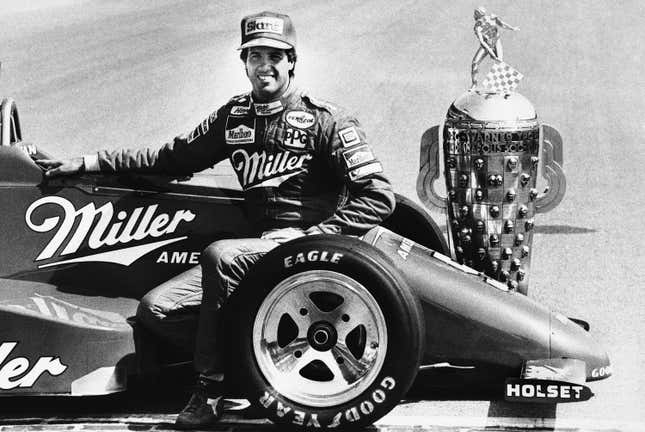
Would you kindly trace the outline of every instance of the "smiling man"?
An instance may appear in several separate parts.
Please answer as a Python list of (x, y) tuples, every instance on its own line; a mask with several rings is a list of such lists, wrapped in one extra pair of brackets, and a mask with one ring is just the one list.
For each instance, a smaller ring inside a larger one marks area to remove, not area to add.
[(317, 99), (295, 86), (296, 44), (295, 30), (289, 16), (271, 12), (263, 12), (242, 18), (240, 55), (253, 91), (235, 97), (204, 120), (186, 136), (179, 137), (158, 149), (129, 149), (109, 151), (66, 160), (41, 160), (47, 176), (78, 173), (84, 171), (120, 172), (124, 171), (155, 172), (173, 175), (198, 172), (226, 159), (231, 162), (243, 190), (249, 219), (256, 231), (256, 238), (220, 240), (207, 247), (201, 256), (200, 265), (166, 282), (148, 293), (141, 301), (137, 314), (138, 321), (153, 333), (179, 348), (192, 348), (192, 341), (186, 330), (199, 314), (194, 361), (199, 377), (190, 401), (177, 418), (177, 427), (194, 428), (213, 424), (221, 416), (224, 388), (223, 349), (217, 346), (217, 326), (221, 308), (251, 266), (270, 250), (282, 243), (304, 235), (327, 233), (359, 236), (381, 223), (394, 210), (394, 195), (380, 163), (374, 155), (357, 120), (335, 105)]

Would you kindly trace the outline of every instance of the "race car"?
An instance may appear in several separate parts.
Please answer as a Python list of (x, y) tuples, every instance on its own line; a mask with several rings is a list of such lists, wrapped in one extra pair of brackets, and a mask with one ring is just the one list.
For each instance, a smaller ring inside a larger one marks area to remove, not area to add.
[[(470, 369), (503, 379), (506, 399), (555, 403), (587, 400), (592, 395), (585, 383), (612, 375), (608, 356), (590, 334), (588, 324), (551, 310), (483, 274), (452, 260), (443, 232), (423, 208), (399, 194), (395, 214), (361, 239), (334, 235), (305, 236), (275, 248), (253, 267), (227, 305), (226, 343), (229, 371), (236, 390), (271, 421), (307, 429), (369, 425), (387, 413), (403, 398), (421, 369)], [(231, 176), (196, 175), (191, 179), (153, 175), (84, 173), (76, 176), (45, 179), (35, 160), (50, 157), (42, 148), (23, 142), (16, 103), (6, 98), (1, 106), (0, 203), (3, 214), (0, 291), (0, 396), (35, 395), (100, 395), (127, 390), (129, 378), (141, 371), (149, 349), (161, 351), (160, 361), (190, 360), (189, 352), (183, 359), (139, 339), (147, 333), (133, 319), (140, 298), (152, 289), (198, 263), (202, 249), (217, 239), (248, 236), (249, 226), (242, 205), (242, 193)]]

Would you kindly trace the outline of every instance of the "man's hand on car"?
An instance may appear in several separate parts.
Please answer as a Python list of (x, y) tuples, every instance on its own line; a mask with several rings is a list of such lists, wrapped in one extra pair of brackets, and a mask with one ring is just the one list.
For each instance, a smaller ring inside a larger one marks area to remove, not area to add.
[(84, 171), (84, 161), (83, 157), (76, 157), (74, 158), (60, 160), (54, 159), (37, 159), (35, 162), (44, 168), (46, 177), (51, 177), (59, 175), (73, 175)]

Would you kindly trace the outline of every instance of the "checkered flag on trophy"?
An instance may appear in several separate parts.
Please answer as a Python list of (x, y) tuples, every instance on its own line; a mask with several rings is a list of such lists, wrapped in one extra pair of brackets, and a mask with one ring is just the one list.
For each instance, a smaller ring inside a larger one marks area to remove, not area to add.
[(486, 76), (483, 85), (486, 89), (491, 90), (495, 92), (506, 93), (512, 92), (516, 88), (523, 77), (523, 74), (522, 74), (511, 66), (503, 62), (499, 62), (492, 65), (491, 69)]

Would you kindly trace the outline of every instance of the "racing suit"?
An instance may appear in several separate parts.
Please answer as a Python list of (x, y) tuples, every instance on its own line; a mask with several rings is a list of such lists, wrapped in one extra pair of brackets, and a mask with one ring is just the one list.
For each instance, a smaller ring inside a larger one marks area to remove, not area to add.
[[(303, 234), (326, 233), (361, 235), (382, 222), (394, 209), (395, 201), (390, 183), (382, 172), (382, 167), (365, 140), (365, 134), (356, 120), (334, 105), (316, 99), (291, 84), (281, 98), (269, 103), (256, 103), (250, 94), (237, 96), (200, 123), (187, 137), (180, 137), (158, 149), (103, 151), (85, 160), (86, 170), (99, 169), (105, 172), (131, 170), (172, 174), (188, 174), (203, 170), (228, 157), (242, 187), (249, 219), (258, 236), (276, 229), (295, 229)], [(200, 265), (154, 289), (142, 299), (137, 316), (150, 330), (178, 344), (187, 343), (185, 332), (191, 325), (180, 321), (192, 319), (186, 312), (201, 306), (195, 353), (195, 368), (204, 376), (221, 369), (221, 361), (215, 350), (217, 311), (227, 297), (238, 285), (248, 268), (279, 243), (267, 238), (219, 240), (208, 247), (201, 256)]]

